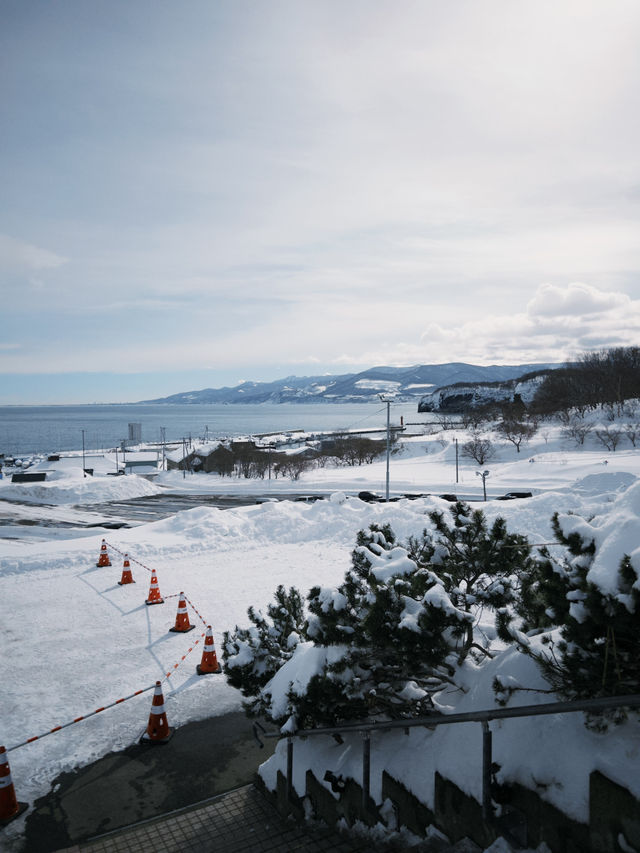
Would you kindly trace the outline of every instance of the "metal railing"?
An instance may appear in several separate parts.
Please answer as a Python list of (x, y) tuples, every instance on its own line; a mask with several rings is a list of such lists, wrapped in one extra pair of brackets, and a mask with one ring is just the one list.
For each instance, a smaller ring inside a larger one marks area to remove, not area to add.
[(260, 737), (287, 739), (286, 793), (288, 802), (292, 800), (293, 784), (293, 743), (295, 738), (305, 738), (322, 735), (335, 736), (352, 733), (360, 733), (363, 738), (362, 767), (362, 808), (367, 812), (370, 796), (370, 775), (371, 731), (381, 732), (397, 729), (407, 730), (418, 726), (432, 728), (442, 725), (475, 722), (482, 723), (482, 808), (483, 818), (489, 822), (493, 814), (491, 798), (492, 734), (488, 724), (491, 720), (571, 713), (586, 711), (596, 712), (620, 707), (640, 708), (640, 694), (619, 696), (521, 706), (513, 708), (496, 708), (471, 712), (448, 714), (437, 714), (416, 718), (378, 722), (363, 722), (338, 726), (307, 729), (284, 735), (279, 732), (267, 732), (260, 723), (254, 721), (253, 732), (259, 746), (263, 746)]

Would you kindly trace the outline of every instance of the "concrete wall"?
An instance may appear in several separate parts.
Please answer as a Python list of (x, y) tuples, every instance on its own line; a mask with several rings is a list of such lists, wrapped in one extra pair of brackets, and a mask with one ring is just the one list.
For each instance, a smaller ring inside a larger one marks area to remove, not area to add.
[[(483, 820), (481, 804), (436, 771), (434, 802), (431, 806), (423, 802), (400, 782), (385, 771), (382, 778), (382, 799), (393, 803), (398, 825), (406, 827), (418, 836), (424, 836), (426, 827), (433, 824), (455, 843), (467, 836), (482, 848), (490, 845), (497, 837), (502, 836), (523, 847), (536, 847), (544, 841), (553, 853), (621, 853), (620, 837), (632, 849), (640, 852), (640, 803), (627, 790), (596, 771), (590, 775), (590, 824), (582, 824), (570, 818), (535, 792), (517, 784), (501, 787), (502, 801), (501, 814), (488, 823)], [(381, 820), (379, 806), (370, 799), (364, 806), (361, 785), (353, 779), (344, 779), (344, 791), (335, 794), (311, 772), (307, 770), (305, 795), (316, 817), (333, 827), (342, 818), (350, 825), (359, 820), (371, 825)], [(301, 798), (294, 793), (289, 803), (286, 794), (286, 778), (278, 772), (277, 792), (267, 792), (280, 812), (303, 820), (305, 812)]]

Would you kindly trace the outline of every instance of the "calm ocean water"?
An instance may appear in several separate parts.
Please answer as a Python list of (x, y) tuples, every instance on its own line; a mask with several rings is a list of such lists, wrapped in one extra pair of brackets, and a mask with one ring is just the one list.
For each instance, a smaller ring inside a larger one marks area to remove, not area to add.
[[(190, 435), (194, 438), (204, 436), (207, 429), (209, 437), (222, 437), (302, 429), (306, 431), (382, 427), (386, 426), (386, 406), (382, 403), (342, 404), (317, 404), (280, 404), (238, 405), (211, 404), (187, 405), (156, 404), (134, 405), (22, 406), (0, 407), (0, 452), (17, 455), (74, 450), (82, 448), (82, 430), (84, 430), (85, 449), (98, 449), (114, 447), (128, 437), (128, 423), (142, 424), (142, 442), (155, 442), (161, 439), (161, 427), (165, 428), (167, 441), (179, 440)], [(417, 402), (391, 405), (391, 423), (399, 423), (401, 414), (408, 421), (418, 421)]]

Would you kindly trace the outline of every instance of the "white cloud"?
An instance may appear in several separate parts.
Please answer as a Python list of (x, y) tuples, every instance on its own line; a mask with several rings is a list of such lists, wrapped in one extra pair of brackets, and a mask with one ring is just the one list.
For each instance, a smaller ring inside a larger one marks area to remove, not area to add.
[(0, 234), (0, 271), (11, 274), (30, 274), (36, 271), (57, 268), (66, 263), (67, 259), (53, 252), (16, 239), (4, 234)]
[(632, 309), (631, 301), (626, 294), (611, 292), (603, 292), (592, 286), (581, 283), (570, 283), (567, 287), (563, 288), (549, 284), (544, 284), (539, 287), (535, 296), (527, 305), (527, 314), (531, 317), (567, 317), (574, 318), (587, 315), (605, 312), (618, 308), (625, 309)]
[(560, 361), (572, 358), (583, 350), (616, 346), (636, 345), (640, 337), (640, 300), (633, 300), (623, 293), (603, 291), (587, 284), (573, 283), (562, 287), (542, 284), (529, 302), (525, 312), (510, 315), (486, 314), (480, 319), (449, 327), (444, 327), (436, 323), (430, 325), (422, 335), (423, 354), (433, 355), (435, 349), (446, 354), (446, 360), (463, 359), (467, 361), (495, 361), (502, 363), (528, 361)]

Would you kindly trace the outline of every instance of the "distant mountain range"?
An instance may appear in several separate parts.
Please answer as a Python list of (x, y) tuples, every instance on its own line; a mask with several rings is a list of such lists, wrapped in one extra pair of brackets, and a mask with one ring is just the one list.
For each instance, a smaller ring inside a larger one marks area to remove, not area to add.
[(232, 387), (184, 392), (157, 399), (140, 401), (144, 403), (200, 404), (223, 403), (296, 403), (311, 402), (344, 403), (377, 401), (382, 393), (393, 393), (397, 401), (416, 401), (437, 388), (458, 383), (494, 382), (515, 379), (529, 372), (560, 367), (562, 365), (548, 363), (482, 366), (456, 362), (443, 364), (402, 367), (375, 367), (358, 373), (301, 377), (291, 376), (271, 382), (244, 382)]

